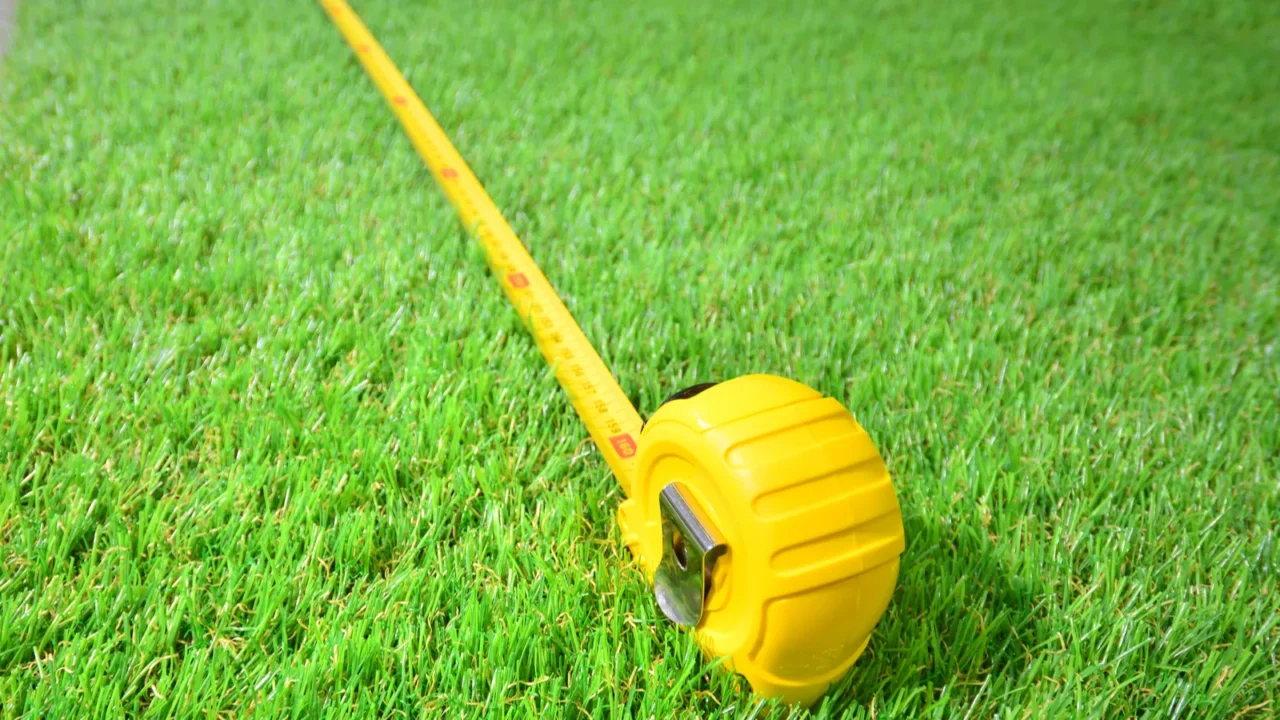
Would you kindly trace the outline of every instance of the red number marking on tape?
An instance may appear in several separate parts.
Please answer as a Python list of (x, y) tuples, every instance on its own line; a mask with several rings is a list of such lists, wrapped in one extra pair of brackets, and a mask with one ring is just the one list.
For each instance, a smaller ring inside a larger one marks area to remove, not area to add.
[(512, 287), (517, 288), (523, 288), (529, 286), (529, 279), (522, 273), (510, 273), (507, 278)]
[(403, 96), (396, 96), (392, 99), (394, 104), (399, 106), (403, 106), (407, 105), (407, 99)]
[(443, 178), (450, 179), (454, 179), (458, 177), (458, 173), (454, 168), (446, 167), (441, 169), (441, 174)]
[(637, 448), (636, 443), (629, 434), (620, 434), (610, 438), (610, 442), (620, 458), (629, 458), (635, 455)]

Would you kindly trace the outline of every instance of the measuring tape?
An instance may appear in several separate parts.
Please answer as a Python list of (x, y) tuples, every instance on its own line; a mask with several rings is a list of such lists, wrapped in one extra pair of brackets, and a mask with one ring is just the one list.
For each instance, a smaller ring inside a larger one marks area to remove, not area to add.
[(645, 423), (456, 148), (361, 20), (343, 0), (319, 0), (394, 111), (404, 130), (471, 234), (482, 244), (489, 264), (627, 496), (618, 511), (624, 541), (652, 581), (658, 606), (673, 622), (694, 628), (701, 647), (747, 679), (757, 693), (792, 703), (811, 704), (848, 670), (865, 648), (892, 595), (904, 546), (901, 512), (889, 474), (869, 436), (842, 405), (797, 382), (764, 374), (690, 388), (671, 397)]

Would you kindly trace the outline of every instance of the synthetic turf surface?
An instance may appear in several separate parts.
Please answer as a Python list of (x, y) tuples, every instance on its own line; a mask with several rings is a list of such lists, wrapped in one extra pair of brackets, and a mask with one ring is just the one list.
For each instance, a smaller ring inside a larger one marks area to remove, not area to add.
[[(863, 660), (817, 714), (886, 717), (1088, 716), (1229, 717), (1280, 712), (1280, 458), (1280, 258), (1280, 16), (1274, 4), (1165, 2), (679, 3), (411, 3), (365, 0), (355, 5), (447, 129), (642, 410), (686, 384), (758, 371), (792, 376), (846, 402), (881, 446), (899, 488), (908, 540), (899, 589)], [(392, 117), (320, 10), (309, 2), (24, 2), (0, 72), (0, 700), (5, 715), (298, 715), (745, 715), (754, 703), (660, 617), (613, 526), (618, 492), (559, 390)]]

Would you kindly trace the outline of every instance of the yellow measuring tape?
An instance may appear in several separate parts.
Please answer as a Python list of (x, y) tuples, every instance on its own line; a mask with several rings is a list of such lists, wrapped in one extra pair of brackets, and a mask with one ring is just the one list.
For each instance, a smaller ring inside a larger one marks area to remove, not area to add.
[(624, 490), (628, 495), (641, 418), (515, 233), (455, 147), (368, 29), (343, 0), (330, 0), (322, 4), (384, 96), (388, 100), (417, 151), (474, 237), (484, 246), (489, 263), (557, 377)]
[(768, 375), (752, 375), (676, 394), (645, 423), (464, 160), (376, 40), (344, 0), (318, 0), (394, 110), (411, 141), (473, 236), (483, 245), (489, 263), (626, 494), (618, 514), (624, 540), (651, 580), (659, 607), (675, 623), (695, 628), (700, 646), (748, 680), (756, 693), (794, 703), (811, 704), (850, 668), (864, 649), (894, 590), (904, 544), (901, 514), (889, 474), (870, 437), (842, 405), (797, 382)]

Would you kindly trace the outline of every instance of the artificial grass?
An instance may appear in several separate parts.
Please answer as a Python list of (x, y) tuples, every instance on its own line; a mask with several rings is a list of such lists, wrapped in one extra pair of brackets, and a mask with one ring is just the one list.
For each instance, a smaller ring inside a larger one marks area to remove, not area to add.
[[(866, 654), (816, 717), (1271, 716), (1280, 706), (1280, 552), (1277, 548), (1280, 124), (1277, 6), (1261, 3), (789, 3), (397, 3), (368, 0), (354, 5), (448, 130), (643, 412), (690, 383), (760, 371), (792, 376), (844, 401), (878, 442), (897, 482), (908, 537), (899, 589)], [(0, 75), (0, 706), (10, 716), (703, 716), (769, 714), (662, 619), (613, 526), (618, 491), (559, 390), (392, 117), (318, 7), (304, 3), (23, 2)]]

